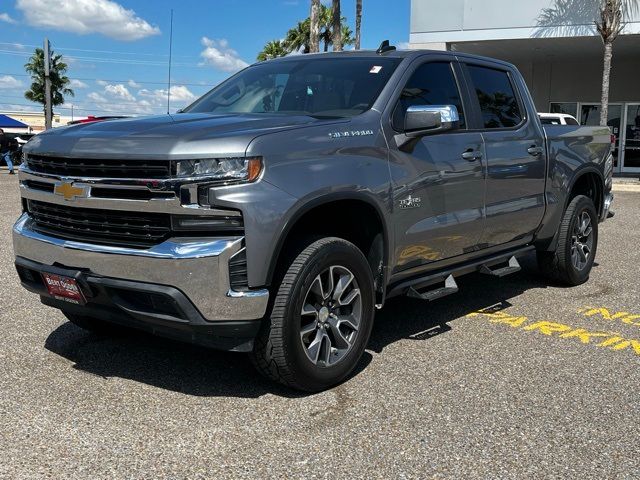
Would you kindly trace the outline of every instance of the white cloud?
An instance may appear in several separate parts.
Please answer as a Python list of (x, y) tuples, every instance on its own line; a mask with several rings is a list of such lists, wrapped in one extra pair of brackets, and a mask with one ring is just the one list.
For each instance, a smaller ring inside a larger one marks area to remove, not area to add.
[(107, 82), (103, 80), (98, 80), (100, 79), (96, 80), (96, 84), (101, 85), (99, 86), (104, 86), (108, 85), (108, 82)]
[[(105, 84), (103, 90), (99, 92), (92, 92), (87, 95), (87, 99), (95, 105), (95, 110), (107, 113), (150, 114), (159, 114), (166, 111), (167, 93), (167, 89), (154, 89), (156, 90), (143, 89), (139, 90), (135, 96), (122, 84)], [(172, 109), (191, 103), (197, 97), (186, 86), (180, 85), (175, 85), (171, 87), (171, 101)]]
[(205, 48), (200, 55), (204, 60), (203, 64), (210, 65), (220, 70), (227, 72), (235, 72), (248, 66), (248, 63), (241, 59), (236, 51), (229, 47), (227, 39), (210, 39), (207, 37), (202, 37), (201, 42)]
[(22, 81), (19, 80), (12, 76), (8, 75), (2, 75), (4, 76), (0, 76), (0, 89), (6, 89), (19, 88), (23, 86)]
[(142, 86), (133, 80), (131, 78), (127, 83), (129, 87), (134, 88), (139, 88)]
[[(180, 85), (173, 85), (171, 88), (171, 102), (187, 103), (192, 101), (197, 98), (186, 86)], [(167, 95), (167, 89), (159, 89), (153, 90), (143, 89), (138, 92), (138, 96), (146, 98), (157, 104), (166, 103)]]
[(81, 89), (88, 88), (88, 85), (84, 82), (79, 80), (73, 79), (70, 82), (71, 89), (72, 88)]
[(1, 21), (12, 24), (18, 23), (7, 13), (0, 13), (0, 21)]
[(125, 101), (134, 102), (136, 99), (123, 84), (118, 84), (112, 85), (110, 84), (105, 86), (104, 90), (106, 94), (117, 99), (127, 100)]
[(112, 0), (17, 0), (16, 8), (22, 11), (28, 24), (35, 26), (82, 34), (99, 33), (111, 38), (124, 41), (133, 41), (159, 34), (159, 28), (151, 25), (143, 19), (137, 16), (133, 10), (129, 10)]

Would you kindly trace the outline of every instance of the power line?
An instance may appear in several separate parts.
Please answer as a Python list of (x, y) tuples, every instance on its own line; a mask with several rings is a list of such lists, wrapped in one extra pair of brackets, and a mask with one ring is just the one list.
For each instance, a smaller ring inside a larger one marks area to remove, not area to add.
[[(163, 105), (155, 105), (151, 104), (147, 105), (140, 105), (140, 103), (136, 101), (128, 101), (123, 100), (114, 102), (110, 101), (109, 100), (108, 105), (127, 106), (137, 106), (143, 108), (163, 108)], [(81, 102), (71, 102), (74, 106), (79, 105), (92, 106), (101, 104), (101, 102), (88, 102), (85, 101)], [(10, 99), (19, 99), (24, 100), (23, 96), (4, 95), (0, 95), (0, 101), (5, 98)], [(185, 102), (173, 100), (172, 105), (174, 106), (179, 105), (183, 105), (192, 100), (186, 100)]]
[[(85, 109), (81, 108), (72, 107), (56, 106), (54, 109), (54, 115), (56, 110), (62, 110), (90, 112), (102, 111), (115, 114), (130, 115), (143, 115), (139, 112), (135, 112), (131, 110), (113, 110), (102, 108)], [(7, 103), (5, 104), (11, 106), (28, 107), (32, 107), (34, 106), (29, 104), (11, 103)], [(43, 112), (38, 110), (24, 110), (20, 112), (27, 113), (37, 113), (39, 114)]]
[[(112, 83), (127, 83), (131, 81), (137, 84), (166, 85), (166, 81), (147, 81), (132, 79), (123, 80), (87, 77), (73, 77), (72, 80), (89, 81), (102, 81)], [(216, 84), (211, 83), (211, 84), (194, 83), (182, 82), (173, 80), (172, 82), (174, 86), (178, 85), (183, 86), (189, 86), (206, 88), (210, 88)], [(23, 73), (0, 72), (0, 75), (4, 75), (26, 77), (31, 77), (31, 75)]]
[[(108, 63), (145, 66), (150, 67), (166, 67), (167, 63), (163, 62), (140, 60), (109, 59), (98, 57), (76, 56), (67, 55), (64, 59), (71, 60), (75, 60), (83, 62)], [(30, 58), (33, 54), (29, 53), (24, 53), (7, 50), (0, 50), (0, 54), (4, 55), (17, 56), (26, 58)], [(200, 64), (179, 63), (174, 65), (186, 68), (199, 68)]]
[[(76, 51), (92, 53), (103, 53), (110, 54), (131, 55), (150, 56), (165, 57), (169, 56), (166, 54), (153, 53), (137, 52), (131, 52), (117, 51), (105, 50), (83, 49), (68, 47), (56, 47), (56, 51)], [(41, 47), (38, 45), (34, 45), (17, 43), (5, 42), (0, 42), (0, 45), (4, 45), (37, 48)], [(190, 55), (182, 55), (178, 58), (189, 58), (193, 59), (194, 57)]]

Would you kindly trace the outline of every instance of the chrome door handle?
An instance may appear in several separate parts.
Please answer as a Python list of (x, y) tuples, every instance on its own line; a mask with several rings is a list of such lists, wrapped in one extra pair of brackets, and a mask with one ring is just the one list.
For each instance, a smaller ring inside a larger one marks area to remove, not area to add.
[(469, 161), (473, 161), (478, 160), (482, 158), (482, 152), (481, 152), (477, 150), (472, 150), (470, 149), (462, 153), (462, 158)]
[(532, 155), (533, 156), (538, 156), (542, 154), (543, 152), (543, 148), (538, 146), (533, 145), (527, 149), (528, 154)]

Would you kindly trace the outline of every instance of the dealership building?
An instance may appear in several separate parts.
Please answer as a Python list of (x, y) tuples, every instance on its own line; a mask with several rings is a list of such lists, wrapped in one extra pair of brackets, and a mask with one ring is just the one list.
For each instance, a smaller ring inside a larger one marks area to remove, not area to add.
[[(449, 0), (445, 2), (434, 0), (411, 0), (410, 47), (466, 52), (503, 59), (516, 65), (524, 77), (540, 112), (568, 113), (575, 116), (582, 125), (597, 125), (599, 121), (603, 55), (602, 41), (594, 26), (600, 0)], [(638, 77), (640, 70), (640, 11), (627, 12), (623, 34), (614, 42), (608, 123), (617, 139), (616, 168), (618, 173), (636, 174), (640, 172), (640, 84)]]

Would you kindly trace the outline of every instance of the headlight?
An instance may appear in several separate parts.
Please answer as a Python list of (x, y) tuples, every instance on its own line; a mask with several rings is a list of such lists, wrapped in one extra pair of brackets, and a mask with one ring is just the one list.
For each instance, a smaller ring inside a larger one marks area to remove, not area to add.
[(180, 160), (176, 162), (176, 176), (184, 178), (187, 177), (200, 177), (205, 176), (211, 179), (252, 182), (258, 178), (262, 169), (262, 161), (260, 157), (252, 157), (250, 158), (235, 158)]

